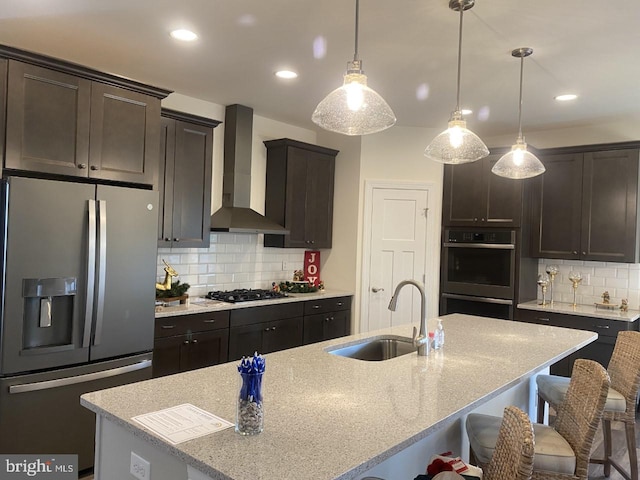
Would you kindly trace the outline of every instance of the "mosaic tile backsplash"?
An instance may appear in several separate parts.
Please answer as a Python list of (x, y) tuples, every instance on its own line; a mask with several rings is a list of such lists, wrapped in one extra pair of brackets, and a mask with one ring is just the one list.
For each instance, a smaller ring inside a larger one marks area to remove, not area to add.
[[(640, 308), (640, 264), (611, 263), (603, 262), (564, 260), (539, 259), (538, 274), (546, 273), (547, 265), (558, 265), (559, 271), (554, 280), (554, 301), (569, 303), (573, 303), (573, 291), (572, 284), (568, 277), (571, 271), (579, 271), (582, 275), (583, 279), (578, 287), (576, 298), (578, 304), (592, 304), (602, 302), (602, 295), (605, 291), (609, 292), (611, 303), (619, 305), (624, 297), (628, 300), (629, 308), (637, 310)], [(541, 290), (538, 286), (538, 300), (542, 299)], [(546, 298), (550, 301), (550, 294), (547, 290)]]
[(292, 280), (294, 270), (303, 269), (304, 249), (278, 248), (263, 247), (263, 234), (210, 233), (210, 248), (158, 248), (157, 281), (164, 280), (164, 260), (172, 266), (179, 274), (178, 281), (190, 284), (189, 296), (203, 295), (212, 290), (231, 290), (241, 288), (271, 288), (272, 282)]

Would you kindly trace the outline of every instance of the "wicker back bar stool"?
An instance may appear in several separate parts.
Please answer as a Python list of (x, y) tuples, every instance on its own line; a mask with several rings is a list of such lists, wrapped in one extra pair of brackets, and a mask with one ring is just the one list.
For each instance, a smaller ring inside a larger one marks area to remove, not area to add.
[[(598, 424), (601, 419), (610, 381), (606, 370), (598, 363), (590, 360), (580, 359), (574, 363), (572, 375), (568, 389), (564, 399), (557, 407), (558, 413), (553, 428), (542, 424), (533, 424), (535, 441), (532, 480), (587, 480), (590, 451)], [(466, 426), (471, 448), (471, 455), (480, 463), (487, 463), (495, 448), (500, 421), (499, 417), (479, 414), (471, 414), (467, 417)]]
[[(602, 422), (604, 438), (604, 459), (590, 459), (591, 463), (604, 464), (604, 475), (609, 477), (612, 465), (626, 480), (638, 480), (638, 462), (635, 432), (635, 417), (637, 398), (640, 385), (640, 332), (632, 331), (622, 331), (618, 334), (610, 362), (607, 370), (611, 380), (611, 384), (607, 397), (602, 418)], [(537, 377), (538, 395), (538, 422), (543, 422), (545, 402), (556, 408), (563, 400), (569, 385), (569, 378), (550, 375), (541, 375)], [(611, 458), (612, 450), (611, 421), (623, 422), (625, 427), (625, 433), (630, 466), (630, 474), (621, 465)]]
[(514, 406), (507, 406), (504, 411), (494, 451), (488, 464), (484, 468), (483, 480), (530, 480), (533, 469), (534, 443), (534, 434), (531, 421), (526, 413)]

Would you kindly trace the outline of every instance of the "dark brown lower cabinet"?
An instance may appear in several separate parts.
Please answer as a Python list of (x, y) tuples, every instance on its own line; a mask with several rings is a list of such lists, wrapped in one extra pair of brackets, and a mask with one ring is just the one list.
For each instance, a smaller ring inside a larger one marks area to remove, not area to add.
[(350, 334), (350, 322), (351, 296), (312, 300), (234, 309), (223, 311), (174, 316), (156, 319), (153, 359), (153, 376), (158, 377), (237, 360), (255, 353), (265, 354), (344, 336)]
[(237, 360), (245, 356), (251, 356), (256, 352), (260, 354), (264, 354), (295, 347), (302, 345), (302, 318), (298, 317), (257, 324), (230, 328), (229, 347), (229, 361)]
[(240, 359), (244, 356), (251, 356), (256, 352), (260, 354), (273, 352), (302, 345), (303, 331), (303, 302), (296, 302), (274, 305), (251, 307), (232, 310), (230, 318), (229, 343), (229, 361), (234, 361)]
[(530, 323), (576, 329), (591, 331), (598, 333), (598, 339), (551, 366), (551, 374), (570, 377), (575, 360), (581, 358), (590, 359), (596, 361), (607, 368), (616, 342), (618, 332), (628, 330), (638, 330), (639, 321), (631, 322), (623, 320), (615, 320), (550, 312), (545, 312), (533, 310), (517, 309), (516, 314), (516, 320)]
[(305, 302), (304, 313), (303, 344), (308, 344), (323, 341), (348, 335), (350, 332), (350, 319), (351, 299), (350, 295), (345, 297), (341, 297), (313, 300)]
[(192, 370), (226, 362), (228, 357), (229, 329), (229, 312), (208, 312), (208, 313), (185, 315), (156, 319), (153, 358), (153, 378)]

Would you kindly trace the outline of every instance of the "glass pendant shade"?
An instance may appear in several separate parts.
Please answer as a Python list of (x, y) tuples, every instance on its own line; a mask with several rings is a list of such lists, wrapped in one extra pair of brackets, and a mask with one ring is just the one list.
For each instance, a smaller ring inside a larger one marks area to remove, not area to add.
[(516, 144), (512, 146), (511, 151), (502, 156), (492, 168), (492, 173), (504, 177), (514, 179), (523, 179), (533, 177), (544, 173), (545, 167), (537, 157), (527, 150), (527, 146), (523, 138), (518, 138)]
[(382, 97), (372, 89), (367, 86), (367, 77), (359, 70), (355, 72), (350, 68), (344, 78), (344, 84), (327, 95), (317, 106), (312, 116), (312, 122), (327, 130), (351, 136), (375, 133), (387, 129), (395, 124), (396, 118), (393, 111)]
[(393, 126), (396, 122), (396, 116), (384, 99), (376, 92), (367, 86), (367, 78), (362, 69), (362, 63), (358, 56), (359, 0), (356, 0), (355, 17), (355, 51), (353, 61), (348, 62), (347, 72), (344, 78), (344, 84), (327, 95), (318, 105), (312, 115), (312, 121), (319, 126), (327, 130), (351, 136), (358, 135), (364, 135), (379, 132)]
[(447, 164), (461, 164), (476, 161), (488, 155), (490, 151), (478, 136), (466, 128), (466, 122), (460, 118), (456, 119), (457, 116), (454, 111), (453, 119), (448, 122), (448, 129), (443, 132), (436, 137), (434, 139), (425, 150), (424, 155), (433, 160)]
[(513, 179), (521, 179), (530, 178), (541, 174), (545, 172), (545, 168), (541, 161), (533, 154), (527, 150), (527, 146), (522, 135), (522, 115), (523, 93), (523, 76), (524, 58), (532, 54), (533, 50), (528, 47), (522, 47), (511, 51), (513, 57), (520, 58), (521, 62), (520, 67), (520, 85), (519, 104), (518, 135), (515, 146), (513, 145), (511, 151), (501, 157), (498, 161), (492, 168), (492, 173), (502, 177)]
[(447, 129), (432, 140), (425, 150), (424, 155), (435, 161), (447, 164), (462, 164), (476, 161), (489, 155), (489, 150), (480, 138), (466, 127), (466, 123), (462, 118), (460, 106), (460, 85), (463, 18), (463, 12), (473, 7), (475, 0), (450, 0), (449, 8), (460, 13), (459, 20), (458, 62), (456, 107), (449, 121)]

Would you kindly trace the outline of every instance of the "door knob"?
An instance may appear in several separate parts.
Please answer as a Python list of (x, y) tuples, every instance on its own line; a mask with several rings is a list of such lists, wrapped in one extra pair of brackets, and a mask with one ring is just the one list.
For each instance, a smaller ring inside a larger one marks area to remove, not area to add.
[(372, 287), (372, 292), (376, 293), (382, 291), (384, 291), (384, 288), (378, 287)]

